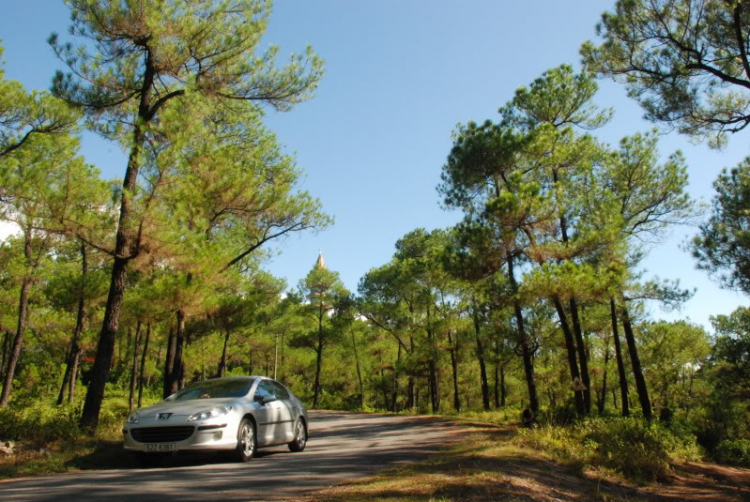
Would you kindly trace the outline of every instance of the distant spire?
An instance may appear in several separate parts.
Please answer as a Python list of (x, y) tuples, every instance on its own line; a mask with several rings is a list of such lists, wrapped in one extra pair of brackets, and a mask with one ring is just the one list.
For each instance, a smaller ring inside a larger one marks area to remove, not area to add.
[(325, 269), (327, 268), (323, 256), (322, 249), (319, 249), (319, 255), (316, 262), (315, 267), (316, 268)]

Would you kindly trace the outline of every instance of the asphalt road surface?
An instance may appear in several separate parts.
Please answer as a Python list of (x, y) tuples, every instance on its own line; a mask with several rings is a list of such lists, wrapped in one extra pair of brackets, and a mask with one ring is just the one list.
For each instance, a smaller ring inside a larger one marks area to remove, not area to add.
[(136, 500), (140, 502), (174, 500), (240, 500), (248, 501), (286, 500), (350, 479), (365, 476), (400, 463), (422, 460), (457, 438), (458, 428), (436, 418), (359, 414), (332, 412), (310, 412), (310, 438), (305, 452), (291, 454), (285, 446), (259, 450), (256, 457), (247, 463), (235, 463), (217, 455), (176, 455), (159, 468), (88, 471), (0, 483), (0, 501), (99, 501)]

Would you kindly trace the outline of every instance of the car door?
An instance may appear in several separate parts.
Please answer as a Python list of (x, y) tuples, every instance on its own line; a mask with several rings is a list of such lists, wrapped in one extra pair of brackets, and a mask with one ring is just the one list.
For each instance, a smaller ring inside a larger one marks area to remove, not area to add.
[(255, 414), (257, 425), (257, 433), (259, 446), (269, 445), (278, 442), (275, 437), (278, 418), (278, 412), (279, 408), (273, 387), (270, 380), (261, 380), (256, 388), (253, 399), (257, 407)]
[(289, 394), (285, 387), (276, 381), (269, 381), (274, 391), (277, 401), (275, 402), (277, 406), (277, 426), (275, 430), (275, 438), (277, 442), (288, 443), (294, 439), (294, 420), (295, 420), (293, 404)]

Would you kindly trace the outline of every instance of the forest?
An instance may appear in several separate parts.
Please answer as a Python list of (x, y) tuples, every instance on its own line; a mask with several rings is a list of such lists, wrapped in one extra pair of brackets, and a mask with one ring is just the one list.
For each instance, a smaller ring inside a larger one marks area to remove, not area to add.
[[(645, 256), (678, 225), (693, 225), (695, 237), (686, 245), (697, 266), (723, 287), (750, 294), (750, 159), (719, 172), (709, 208), (689, 196), (686, 160), (680, 152), (661, 151), (662, 125), (715, 149), (743, 138), (750, 119), (750, 4), (717, 0), (620, 0), (595, 29), (599, 39), (581, 46), (579, 68), (563, 64), (524, 84), (482, 122), (467, 121), (454, 129), (434, 202), (463, 216), (456, 226), (432, 230), (418, 227), (395, 242), (391, 261), (374, 265), (360, 280), (356, 291), (348, 291), (332, 263), (311, 255), (309, 275), (290, 285), (263, 269), (274, 244), (295, 233), (323, 230), (334, 222), (319, 200), (299, 187), (303, 172), (264, 123), (264, 110), (290, 111), (324, 84), (322, 59), (310, 49), (280, 65), (276, 48), (260, 49), (271, 6), (260, 0), (133, 1), (67, 0), (73, 19), (70, 34), (50, 36), (49, 45), (67, 70), (54, 75), (50, 91), (29, 91), (0, 72), (0, 217), (17, 231), (0, 244), (0, 439), (56, 441), (82, 433), (116, 435), (128, 412), (165, 398), (192, 381), (226, 375), (268, 375), (286, 384), (313, 409), (496, 416), (542, 429), (533, 441), (553, 443), (547, 425), (581, 444), (602, 434), (647, 445), (640, 452), (618, 453), (634, 466), (656, 449), (750, 467), (750, 308), (711, 317), (711, 329), (690, 322), (651, 319), (649, 304), (677, 310), (693, 293), (676, 280), (645, 277), (638, 268)], [(596, 136), (616, 111), (593, 104), (600, 78), (621, 82), (655, 125), (651, 132), (634, 131), (613, 147)], [(93, 131), (122, 148), (128, 156), (122, 179), (108, 180), (81, 156), (80, 132)]]

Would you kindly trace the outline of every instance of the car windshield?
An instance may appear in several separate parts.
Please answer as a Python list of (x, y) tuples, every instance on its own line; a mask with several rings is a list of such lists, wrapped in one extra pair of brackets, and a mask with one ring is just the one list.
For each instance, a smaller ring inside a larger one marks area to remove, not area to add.
[(198, 399), (219, 398), (237, 398), (245, 396), (254, 382), (254, 379), (217, 379), (193, 383), (173, 395), (169, 400), (172, 401), (181, 401)]

